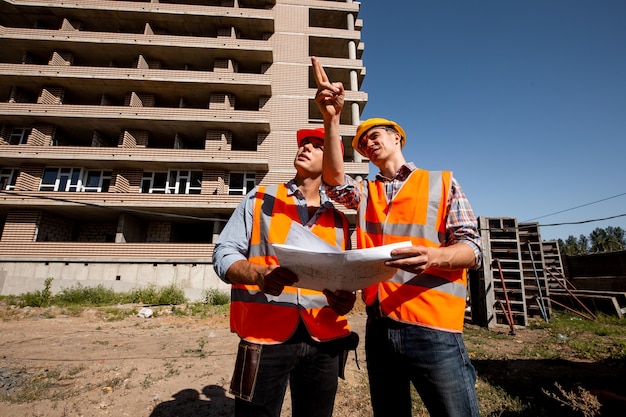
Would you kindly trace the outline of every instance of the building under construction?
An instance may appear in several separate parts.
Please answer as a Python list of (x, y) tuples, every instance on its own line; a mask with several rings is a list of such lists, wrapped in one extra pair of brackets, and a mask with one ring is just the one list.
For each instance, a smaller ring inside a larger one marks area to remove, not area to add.
[(149, 284), (182, 286), (192, 299), (205, 289), (223, 286), (210, 265), (214, 240), (241, 198), (255, 185), (283, 182), (293, 177), (296, 129), (321, 127), (322, 119), (313, 100), (316, 89), (309, 56), (318, 56), (330, 78), (346, 85), (346, 109), (340, 129), (345, 143), (346, 172), (354, 176), (366, 176), (369, 164), (349, 146), (368, 96), (359, 89), (365, 76), (358, 1), (249, 0), (84, 0), (77, 2), (45, 0), (0, 0), (0, 294), (15, 294), (42, 289), (45, 278), (54, 277), (53, 290), (78, 284), (103, 285), (122, 291)]
[[(316, 88), (309, 56), (318, 56), (330, 78), (346, 85), (346, 104), (341, 126), (347, 173), (356, 177), (368, 175), (368, 163), (349, 146), (368, 96), (360, 90), (365, 74), (358, 2), (310, 0), (84, 0), (77, 2), (45, 0), (0, 0), (0, 295), (15, 294), (42, 289), (46, 278), (53, 278), (53, 290), (80, 284), (105, 286), (121, 292), (149, 284), (182, 286), (190, 298), (199, 297), (205, 289), (226, 287), (216, 276), (210, 263), (214, 240), (240, 200), (255, 185), (283, 182), (294, 176), (295, 130), (322, 126), (322, 119), (313, 100)], [(564, 270), (556, 242), (542, 242), (537, 224), (517, 224), (516, 218), (479, 218), (485, 253), (483, 267), (470, 275), (471, 320), (486, 326), (526, 326), (531, 317), (549, 319), (554, 302), (568, 305), (555, 286)]]

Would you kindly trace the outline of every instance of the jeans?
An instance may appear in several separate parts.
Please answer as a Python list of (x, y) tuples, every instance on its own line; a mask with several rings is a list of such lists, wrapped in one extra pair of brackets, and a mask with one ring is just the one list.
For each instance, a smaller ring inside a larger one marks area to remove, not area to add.
[(264, 345), (261, 356), (255, 391), (251, 402), (246, 401), (236, 398), (235, 407), (235, 417), (280, 417), (281, 410), (286, 390), (289, 382), (291, 394), (293, 417), (331, 417), (333, 412), (335, 397), (338, 385), (339, 362), (336, 350), (327, 350), (325, 344), (314, 343), (300, 332), (286, 343), (275, 345)]
[(479, 417), (478, 401), (475, 389), (476, 374), (465, 348), (461, 334), (430, 329), (420, 326), (402, 323), (386, 318), (370, 314), (367, 321), (365, 347), (371, 399), (375, 417), (411, 417), (411, 403), (410, 384), (412, 383), (432, 417)]

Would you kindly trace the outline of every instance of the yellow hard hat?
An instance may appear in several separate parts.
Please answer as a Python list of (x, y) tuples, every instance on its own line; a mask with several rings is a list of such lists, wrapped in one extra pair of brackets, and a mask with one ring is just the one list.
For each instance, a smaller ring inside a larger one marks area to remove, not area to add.
[(367, 155), (360, 150), (358, 144), (363, 135), (367, 133), (371, 129), (375, 127), (391, 127), (400, 134), (401, 138), (400, 137), (401, 149), (404, 145), (406, 140), (406, 135), (404, 131), (396, 122), (382, 118), (370, 118), (361, 123), (357, 128), (357, 130), (352, 142), (353, 148), (362, 155), (367, 157)]

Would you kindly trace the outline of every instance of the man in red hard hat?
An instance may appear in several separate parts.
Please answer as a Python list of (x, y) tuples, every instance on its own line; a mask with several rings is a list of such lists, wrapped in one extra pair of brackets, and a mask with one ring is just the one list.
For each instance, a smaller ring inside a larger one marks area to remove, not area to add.
[(294, 287), (297, 277), (293, 272), (279, 265), (272, 244), (284, 244), (291, 228), (296, 223), (307, 228), (320, 239), (341, 250), (350, 249), (349, 226), (344, 215), (333, 206), (321, 187), (323, 155), (325, 137), (323, 129), (302, 129), (297, 132), (298, 149), (294, 159), (295, 177), (285, 184), (259, 185), (247, 194), (236, 209), (216, 241), (213, 257), (214, 269), (220, 278), (231, 285), (231, 301), (230, 312), (231, 330), (239, 335), (240, 339), (235, 368), (230, 388), (235, 397), (235, 417), (261, 416), (279, 417), (286, 390), (290, 386), (293, 417), (331, 417), (340, 374), (344, 363), (344, 350), (354, 348), (355, 334), (351, 333), (345, 314), (353, 307), (356, 297), (353, 293), (345, 291), (323, 292)]
[(315, 100), (323, 116), (326, 134), (323, 175), (329, 197), (349, 208), (357, 209), (357, 226), (356, 230), (358, 249), (410, 240), (413, 246), (392, 250), (392, 255), (402, 258), (385, 262), (387, 266), (398, 269), (390, 280), (362, 289), (368, 315), (365, 344), (372, 405), (375, 417), (411, 417), (410, 384), (414, 386), (432, 416), (443, 417), (478, 417), (479, 409), (475, 388), (476, 374), (466, 351), (462, 337), (466, 302), (466, 269), (479, 267), (482, 257), (480, 237), (476, 219), (466, 197), (450, 171), (425, 171), (406, 161), (401, 150), (408, 139), (403, 129), (394, 121), (382, 118), (368, 119), (359, 125), (352, 143), (355, 150), (370, 160), (380, 171), (374, 180), (356, 181), (345, 174), (340, 145), (340, 116), (344, 102), (343, 84), (330, 82), (320, 62), (313, 56), (312, 61), (318, 89)]

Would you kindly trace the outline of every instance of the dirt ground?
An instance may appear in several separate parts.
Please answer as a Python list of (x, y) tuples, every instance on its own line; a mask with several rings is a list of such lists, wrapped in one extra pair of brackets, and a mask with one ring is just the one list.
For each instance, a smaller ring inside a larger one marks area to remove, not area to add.
[[(0, 380), (0, 416), (52, 417), (73, 416), (131, 416), (135, 417), (180, 416), (231, 416), (235, 402), (227, 390), (234, 363), (238, 338), (229, 331), (227, 316), (202, 319), (174, 314), (167, 308), (161, 308), (153, 317), (145, 318), (134, 315), (112, 321), (103, 316), (102, 310), (92, 309), (83, 310), (78, 316), (53, 309), (23, 309), (0, 316)], [(540, 395), (540, 386), (550, 386), (556, 381), (564, 385), (578, 384), (588, 389), (608, 389), (619, 385), (618, 393), (626, 396), (626, 373), (624, 368), (615, 368), (615, 364), (606, 364), (581, 360), (520, 360), (518, 353), (546, 335), (539, 330), (527, 331), (521, 330), (513, 337), (497, 337), (487, 340), (480, 337), (466, 337), (468, 350), (475, 355), (474, 364), (479, 375), (511, 394), (529, 402)], [(356, 352), (361, 364), (359, 370), (354, 354), (350, 355), (346, 370), (346, 380), (340, 380), (335, 417), (357, 416), (356, 410), (370, 409), (366, 386), (365, 356), (362, 342)], [(364, 339), (365, 314), (357, 309), (348, 316), (353, 329)], [(291, 415), (288, 395), (283, 410), (284, 417)]]
[[(69, 416), (131, 416), (136, 417), (187, 416), (229, 416), (233, 414), (234, 400), (228, 389), (239, 338), (230, 332), (226, 316), (204, 319), (177, 316), (165, 309), (149, 318), (130, 316), (122, 320), (106, 321), (99, 310), (86, 310), (77, 317), (63, 314), (56, 309), (26, 309), (22, 314), (0, 321), (0, 396), (18, 398), (25, 402), (1, 401), (0, 416), (64, 417)], [(364, 367), (357, 369), (355, 357), (352, 353), (346, 371), (346, 379), (342, 384), (363, 384)], [(355, 314), (351, 319), (353, 329), (362, 334), (365, 320), (364, 314)], [(337, 415), (350, 415), (354, 405), (350, 400), (348, 404), (337, 404)], [(288, 394), (283, 409), (283, 416), (291, 415)], [(360, 345), (358, 355), (365, 357)]]

